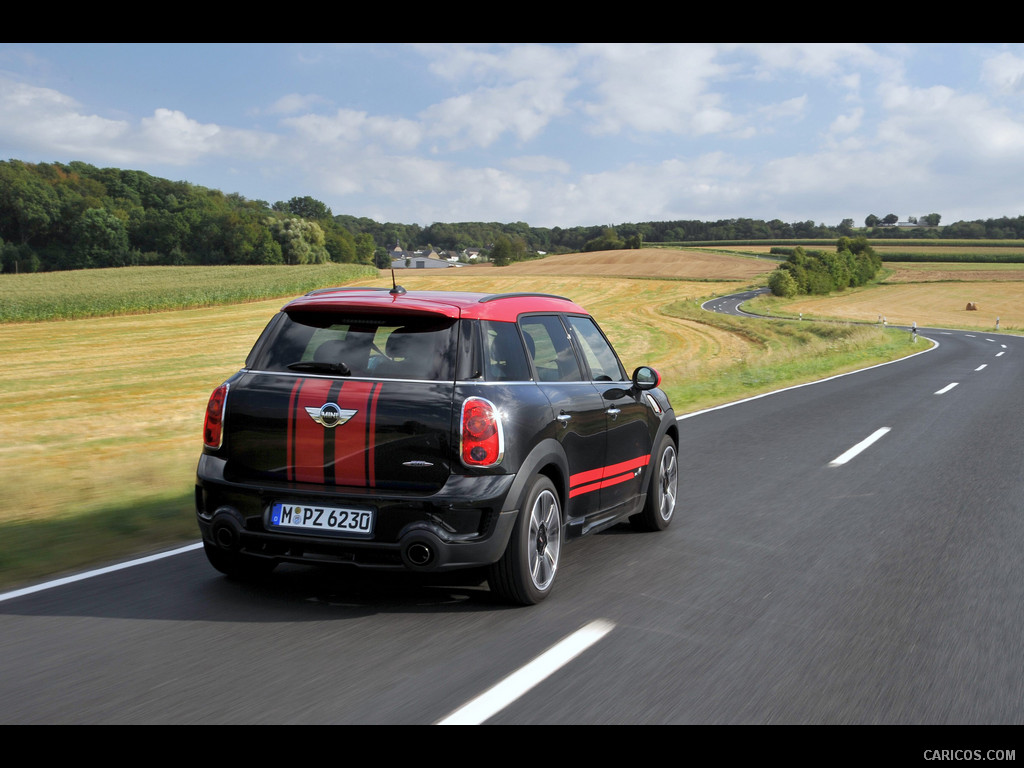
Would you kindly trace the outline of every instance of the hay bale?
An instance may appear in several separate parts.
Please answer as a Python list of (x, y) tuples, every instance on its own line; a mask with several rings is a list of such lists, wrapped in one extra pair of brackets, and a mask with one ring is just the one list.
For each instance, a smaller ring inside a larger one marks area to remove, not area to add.
[(968, 311), (977, 311), (978, 309), (977, 305), (973, 302), (969, 302), (966, 307), (967, 312)]

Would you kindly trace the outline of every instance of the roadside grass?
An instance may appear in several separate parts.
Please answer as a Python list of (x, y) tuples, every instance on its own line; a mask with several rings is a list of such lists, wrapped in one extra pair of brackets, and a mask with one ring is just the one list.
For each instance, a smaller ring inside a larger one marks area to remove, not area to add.
[(665, 311), (671, 316), (687, 318), (747, 337), (751, 343), (741, 349), (740, 354), (731, 358), (695, 359), (677, 380), (665, 384), (677, 414), (688, 413), (779, 389), (901, 358), (924, 350), (930, 344), (924, 340), (914, 343), (907, 332), (878, 326), (827, 322), (797, 322), (781, 319), (759, 319), (712, 314), (695, 308), (688, 302), (668, 306)]
[[(0, 324), (0, 429), (0, 475), (4, 480), (7, 516), (0, 528), (0, 587), (7, 588), (33, 579), (197, 538), (191, 497), (204, 408), (210, 391), (239, 368), (263, 326), (284, 300), (253, 301), (249, 303), (91, 319)], [(678, 413), (688, 412), (920, 350), (906, 343), (906, 337), (876, 327), (775, 321), (717, 315), (699, 310), (702, 299), (744, 289), (745, 283), (735, 281), (659, 279), (655, 270), (644, 279), (514, 273), (493, 269), (401, 273), (399, 278), (409, 290), (435, 288), (490, 291), (538, 291), (572, 296), (595, 315), (630, 369), (645, 362), (659, 369)], [(376, 274), (362, 284), (390, 285), (390, 274)], [(346, 282), (329, 274), (318, 287)], [(120, 269), (106, 279), (121, 278)]]
[(0, 589), (74, 571), (86, 566), (123, 561), (127, 553), (148, 553), (167, 548), (171, 543), (197, 539), (193, 493), (163, 496), (159, 495), (133, 503), (100, 508), (87, 513), (41, 519), (21, 520), (0, 524)]

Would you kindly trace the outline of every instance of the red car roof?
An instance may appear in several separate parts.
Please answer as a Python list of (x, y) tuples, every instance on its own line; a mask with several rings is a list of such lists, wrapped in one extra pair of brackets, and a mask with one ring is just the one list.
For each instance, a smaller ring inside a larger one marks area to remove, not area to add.
[(293, 300), (282, 309), (287, 312), (331, 310), (360, 313), (386, 312), (392, 314), (432, 314), (455, 318), (481, 319), (514, 322), (520, 314), (531, 312), (563, 312), (577, 314), (588, 314), (583, 308), (566, 298), (544, 294), (517, 293), (513, 294), (495, 294), (448, 291), (412, 291), (395, 295), (386, 289), (352, 289), (341, 288), (316, 291)]

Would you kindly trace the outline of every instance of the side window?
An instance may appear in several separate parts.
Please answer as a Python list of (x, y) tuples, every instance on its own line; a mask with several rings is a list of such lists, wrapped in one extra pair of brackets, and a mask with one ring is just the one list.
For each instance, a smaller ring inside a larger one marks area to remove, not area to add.
[(551, 382), (564, 381), (580, 381), (584, 378), (568, 335), (560, 319), (556, 316), (524, 316), (519, 321), (528, 353), (532, 360), (539, 380)]
[(580, 348), (595, 381), (621, 381), (627, 379), (613, 350), (593, 320), (588, 317), (569, 316), (567, 319), (579, 344)]
[(487, 379), (491, 381), (528, 381), (532, 379), (522, 341), (515, 323), (483, 321), (482, 325), (483, 329), (486, 360)]

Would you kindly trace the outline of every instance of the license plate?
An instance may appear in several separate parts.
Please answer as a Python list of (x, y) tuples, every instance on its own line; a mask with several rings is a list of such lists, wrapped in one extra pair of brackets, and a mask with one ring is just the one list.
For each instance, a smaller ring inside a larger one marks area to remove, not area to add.
[(303, 533), (360, 537), (370, 537), (374, 531), (375, 513), (372, 509), (338, 508), (277, 502), (272, 505), (269, 522), (272, 529), (285, 529)]

